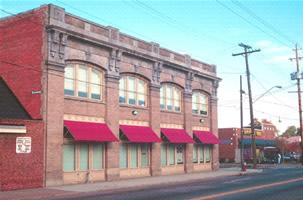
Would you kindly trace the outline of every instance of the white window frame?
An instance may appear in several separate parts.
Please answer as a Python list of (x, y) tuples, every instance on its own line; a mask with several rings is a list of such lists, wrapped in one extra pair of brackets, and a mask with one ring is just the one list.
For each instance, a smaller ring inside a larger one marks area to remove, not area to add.
[[(165, 148), (166, 160), (166, 165), (162, 165), (162, 161), (161, 163), (161, 167), (176, 166), (180, 165), (184, 165), (185, 163), (185, 144), (178, 144), (166, 143), (162, 143), (164, 144), (163, 147)], [(183, 161), (182, 163), (178, 163), (177, 157), (178, 151), (177, 153), (177, 149), (179, 145), (183, 145), (183, 151), (182, 153), (183, 157)], [(174, 147), (174, 155), (173, 160), (174, 158), (174, 164), (170, 164), (170, 151), (169, 146), (170, 146), (173, 145)]]
[[(148, 156), (147, 166), (143, 167), (142, 168), (141, 156), (142, 154), (141, 149), (142, 143), (120, 143), (122, 144), (126, 144), (126, 148), (127, 154), (126, 152), (127, 159), (126, 157), (127, 162), (126, 163), (126, 167), (124, 168), (122, 168), (119, 166), (121, 170), (126, 169), (134, 169), (145, 168), (149, 168), (151, 164), (151, 145), (148, 143), (143, 143), (147, 145), (147, 158)], [(136, 152), (137, 160), (136, 167), (131, 167), (132, 158), (131, 155), (131, 146), (134, 145), (136, 146)]]
[[(162, 84), (161, 85), (161, 89), (163, 93), (163, 95), (162, 97), (160, 93), (160, 110), (163, 110), (171, 112), (176, 112), (178, 113), (182, 112), (182, 90), (178, 87), (170, 83), (164, 83)], [(167, 106), (167, 100), (168, 102), (167, 95), (167, 88), (170, 88), (171, 90), (171, 92), (172, 110), (169, 110)], [(175, 108), (176, 102), (179, 102), (179, 110), (176, 110)], [(175, 91), (178, 95), (179, 93), (179, 100), (175, 98)], [(164, 106), (164, 108), (161, 107), (161, 100), (163, 100)]]
[[(208, 116), (209, 112), (209, 96), (204, 93), (198, 91), (194, 91), (192, 95), (192, 114), (202, 116)], [(196, 105), (198, 110), (198, 113), (194, 113), (193, 110), (193, 105)], [(198, 99), (198, 101), (196, 102), (194, 102), (194, 96), (197, 95)], [(204, 105), (206, 107), (206, 112), (208, 113), (204, 114), (201, 112), (205, 111), (203, 109)], [(203, 103), (202, 100), (203, 97), (207, 98), (206, 99), (206, 103)]]
[[(120, 84), (119, 85), (119, 104), (123, 105), (127, 105), (139, 107), (146, 107), (148, 106), (147, 95), (148, 94), (147, 83), (145, 80), (136, 76), (130, 75), (122, 75), (119, 83), (122, 81), (124, 81), (124, 91), (122, 90), (121, 92)], [(134, 79), (135, 89), (134, 93), (135, 99), (135, 104), (130, 104), (129, 101), (129, 92), (130, 94), (129, 87), (129, 79), (130, 77)], [(139, 82), (141, 81), (143, 82), (144, 92), (142, 93), (139, 92)], [(144, 96), (144, 105), (140, 105), (139, 102), (139, 96), (142, 95)], [(124, 93), (125, 101), (126, 102), (120, 102), (120, 93)]]
[[(104, 72), (101, 70), (91, 65), (83, 63), (68, 63), (67, 66), (73, 68), (73, 78), (66, 78), (68, 77), (64, 76), (64, 81), (67, 79), (73, 80), (73, 87), (74, 95), (71, 95), (67, 94), (64, 92), (65, 97), (75, 97), (83, 99), (89, 99), (99, 101), (103, 101), (103, 94), (104, 76)], [(78, 83), (81, 80), (78, 80), (79, 69), (81, 68), (86, 69), (87, 71), (87, 97), (82, 97), (78, 95), (79, 88)], [(99, 73), (100, 83), (98, 86), (100, 87), (100, 99), (96, 98), (92, 98), (92, 85), (95, 84), (92, 80), (92, 74), (94, 71)]]

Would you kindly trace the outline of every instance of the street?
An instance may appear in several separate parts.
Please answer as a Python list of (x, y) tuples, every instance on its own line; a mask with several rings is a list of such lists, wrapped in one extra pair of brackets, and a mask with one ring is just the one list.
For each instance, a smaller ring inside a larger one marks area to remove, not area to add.
[(266, 169), (263, 173), (244, 176), (235, 176), (220, 178), (209, 180), (197, 181), (183, 184), (158, 186), (138, 190), (107, 193), (93, 193), (89, 196), (63, 198), (69, 200), (78, 200), (82, 199), (89, 200), (95, 200), (100, 199), (104, 200), (115, 199), (120, 200), (159, 199), (173, 200), (184, 199), (204, 200), (209, 199), (239, 200), (242, 199), (251, 200), (256, 199), (260, 200), (264, 199), (269, 200), (284, 200), (288, 199), (295, 200), (303, 199), (303, 172), (302, 168), (288, 168), (284, 169)]

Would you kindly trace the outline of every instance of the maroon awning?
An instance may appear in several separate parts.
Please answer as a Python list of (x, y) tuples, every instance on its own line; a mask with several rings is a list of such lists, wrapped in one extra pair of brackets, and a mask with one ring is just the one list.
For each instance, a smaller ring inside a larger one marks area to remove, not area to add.
[(212, 133), (208, 131), (193, 131), (194, 136), (199, 139), (200, 142), (204, 144), (217, 144), (219, 143), (219, 139)]
[(74, 121), (64, 120), (64, 126), (66, 127), (73, 137), (75, 141), (94, 142), (110, 142), (119, 141), (105, 123), (84, 122)]
[(124, 125), (120, 125), (120, 128), (122, 132), (130, 142), (137, 143), (148, 143), (161, 142), (160, 138), (154, 132), (150, 127), (144, 126), (138, 126)]
[(193, 139), (188, 135), (184, 129), (177, 129), (165, 128), (161, 128), (161, 131), (162, 133), (167, 139), (170, 143), (180, 143), (178, 144), (185, 143), (195, 143)]

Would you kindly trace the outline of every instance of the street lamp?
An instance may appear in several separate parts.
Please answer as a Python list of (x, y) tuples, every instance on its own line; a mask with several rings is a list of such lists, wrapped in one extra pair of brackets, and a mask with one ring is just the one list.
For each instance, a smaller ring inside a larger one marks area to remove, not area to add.
[(275, 88), (282, 89), (282, 86), (277, 85), (275, 86), (274, 86), (269, 89), (262, 94), (253, 101), (253, 103), (254, 103), (261, 98), (271, 91), (271, 90)]

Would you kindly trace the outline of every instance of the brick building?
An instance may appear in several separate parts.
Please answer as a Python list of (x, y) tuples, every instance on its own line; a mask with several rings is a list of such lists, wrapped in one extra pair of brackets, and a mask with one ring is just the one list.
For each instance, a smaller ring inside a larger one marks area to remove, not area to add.
[[(1, 83), (0, 87), (4, 92), (0, 99), (0, 110), (7, 108), (0, 115), (0, 169), (1, 175), (0, 190), (92, 182), (144, 176), (153, 176), (195, 172), (206, 170), (216, 170), (218, 166), (217, 111), (217, 91), (219, 79), (216, 75), (216, 67), (193, 59), (188, 55), (183, 55), (161, 47), (156, 43), (150, 43), (119, 32), (116, 28), (102, 26), (65, 12), (63, 8), (52, 5), (46, 5), (33, 10), (0, 20), (0, 60), (1, 64), (0, 71)], [(16, 143), (23, 138), (29, 139), (31, 151), (16, 152)]]
[[(219, 128), (219, 138), (220, 142), (219, 147), (219, 158), (221, 162), (240, 162), (240, 149), (241, 141), (240, 143), (241, 135), (241, 128)], [(276, 146), (277, 129), (275, 125), (271, 122), (267, 120), (263, 119), (261, 122), (257, 121), (255, 123), (256, 144), (257, 150), (257, 157), (261, 149), (266, 146)], [(244, 146), (244, 150), (243, 154), (245, 159), (250, 159), (251, 155), (251, 130), (249, 126), (243, 128), (244, 133), (243, 140)]]

